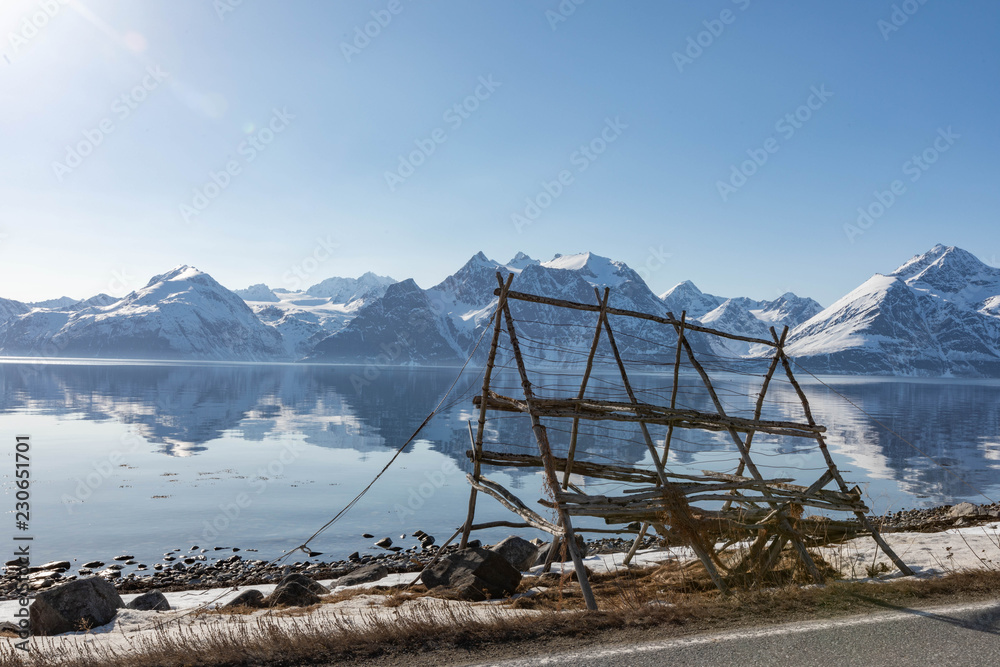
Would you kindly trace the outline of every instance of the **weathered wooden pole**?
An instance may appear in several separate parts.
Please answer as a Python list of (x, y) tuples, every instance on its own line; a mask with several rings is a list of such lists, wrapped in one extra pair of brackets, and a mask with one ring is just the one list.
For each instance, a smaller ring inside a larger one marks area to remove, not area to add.
[[(558, 498), (560, 491), (559, 484), (552, 459), (552, 454), (545, 428), (532, 410), (535, 398), (520, 349), (509, 305), (505, 302), (502, 307), (511, 346), (521, 379), (525, 398), (528, 405), (532, 426), (544, 467), (546, 481), (554, 499), (567, 548), (573, 561), (582, 594), (588, 609), (597, 611), (598, 607), (587, 576), (587, 571), (579, 551), (569, 514)], [(502, 280), (498, 274), (498, 282)]]
[[(792, 536), (793, 543), (798, 552), (801, 559), (817, 583), (823, 583), (825, 580), (805, 546), (797, 536), (783, 511), (779, 511), (779, 525), (785, 533)], [(724, 408), (707, 373), (694, 354), (689, 342), (685, 339), (683, 344), (689, 360), (701, 378), (720, 416), (727, 416)], [(752, 477), (757, 481), (763, 483), (764, 479), (750, 457), (749, 453), (742, 439), (734, 428), (730, 426), (727, 430), (738, 449), (744, 462)], [(779, 501), (774, 500), (771, 493), (766, 486), (761, 486), (761, 492), (773, 509), (780, 509)], [(669, 318), (673, 319), (672, 313), (668, 313)]]
[[(782, 343), (788, 330), (786, 325), (780, 339), (772, 326), (770, 330), (772, 336), (777, 344), (777, 354), (780, 358), (787, 376), (801, 402), (807, 421), (812, 427), (815, 423), (807, 397), (793, 374), (788, 358), (784, 351)], [(870, 531), (874, 540), (904, 575), (911, 576), (913, 572), (885, 541), (865, 512), (855, 509), (854, 514), (865, 528)], [(821, 452), (828, 466), (830, 472), (843, 493), (850, 494), (850, 489), (841, 475), (828, 449), (825, 439), (822, 434), (817, 433), (816, 438)]]
[[(610, 289), (605, 287), (604, 296), (601, 302), (601, 311), (595, 329), (595, 333), (588, 357), (583, 378), (576, 399), (583, 399), (592, 370), (595, 355), (599, 344), (603, 321), (609, 298)], [(568, 488), (577, 443), (579, 423), (579, 418), (575, 417), (572, 424), (569, 448), (567, 456), (567, 462), (563, 480), (563, 489)]]
[[(679, 517), (683, 523), (689, 526), (693, 523), (686, 502), (681, 494), (675, 492), (666, 475), (665, 470), (645, 422), (640, 420), (640, 428), (658, 476), (658, 486), (664, 487), (664, 499), (671, 511), (675, 522)], [(690, 546), (701, 561), (713, 582), (722, 593), (728, 593), (728, 586), (718, 572), (711, 557), (710, 545), (701, 545), (698, 534), (687, 535)], [(606, 334), (622, 378), (623, 383), (630, 401), (635, 407), (636, 415), (640, 415), (640, 407), (628, 377), (625, 366), (617, 346), (606, 310), (603, 314)], [(634, 554), (635, 548), (629, 551)], [(633, 546), (638, 543), (638, 537)]]
[[(494, 321), (494, 330), (485, 370), (481, 394), (482, 398), (476, 435), (473, 441), (473, 477), (478, 481), (481, 473), (480, 456), (482, 452), (482, 445), (486, 419), (487, 396), (490, 389), (491, 378), (497, 352), (501, 326), (501, 313), (506, 301), (506, 294), (509, 289), (514, 274), (510, 273), (504, 283), (500, 273), (496, 274), (501, 287), (497, 308), (493, 315)], [(463, 529), (459, 547), (466, 548), (473, 524), (478, 491), (474, 486), (470, 490), (469, 506), (466, 522)]]

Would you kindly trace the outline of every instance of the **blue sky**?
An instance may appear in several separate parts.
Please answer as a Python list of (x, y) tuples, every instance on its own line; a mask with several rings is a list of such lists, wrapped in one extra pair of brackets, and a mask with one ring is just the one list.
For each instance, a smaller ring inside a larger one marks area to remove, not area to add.
[(288, 288), (370, 270), (431, 287), (480, 250), (502, 262), (521, 250), (537, 258), (589, 250), (639, 268), (657, 294), (686, 278), (712, 293), (771, 298), (789, 289), (828, 304), (878, 270), (886, 272), (938, 242), (964, 247), (987, 262), (1000, 263), (997, 119), (1000, 115), (1000, 4), (983, 0), (784, 2), (716, 0), (694, 3), (540, 0), (535, 2), (246, 0), (8, 0), (0, 12), (0, 296), (25, 300), (127, 292), (179, 263), (195, 265), (233, 289), (257, 282)]

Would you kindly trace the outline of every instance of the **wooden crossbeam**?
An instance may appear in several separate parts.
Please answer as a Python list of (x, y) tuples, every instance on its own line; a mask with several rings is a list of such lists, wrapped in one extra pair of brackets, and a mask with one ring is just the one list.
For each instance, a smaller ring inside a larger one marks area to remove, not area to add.
[[(633, 403), (593, 399), (554, 399), (536, 398), (532, 403), (532, 410), (539, 416), (668, 425), (684, 428), (715, 431), (727, 431), (731, 429), (747, 433), (755, 431), (771, 434), (814, 439), (815, 435), (827, 431), (824, 426), (772, 420), (756, 420), (691, 410), (674, 409), (641, 402)], [(490, 391), (486, 403), (489, 410), (529, 413), (528, 403)], [(475, 396), (473, 400), (475, 406), (482, 406), (482, 396)]]

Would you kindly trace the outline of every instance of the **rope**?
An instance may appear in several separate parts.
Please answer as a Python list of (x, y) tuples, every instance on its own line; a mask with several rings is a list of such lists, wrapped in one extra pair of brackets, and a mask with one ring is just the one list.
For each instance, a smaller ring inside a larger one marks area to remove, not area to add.
[[(332, 518), (322, 526), (300, 545), (267, 563), (268, 566), (275, 565), (300, 550), (307, 554), (312, 553), (308, 548), (308, 544), (335, 523), (360, 501), (364, 496), (393, 464), (407, 447), (438, 412), (461, 378), (479, 348), (486, 333), (491, 330), (491, 325), (498, 312), (494, 311), (469, 355), (446, 392), (409, 438), (398, 448), (392, 457), (365, 488), (360, 492), (343, 508)], [(239, 586), (239, 581), (232, 584), (226, 591), (211, 599), (167, 621), (163, 625), (180, 620), (207, 608), (220, 600)]]

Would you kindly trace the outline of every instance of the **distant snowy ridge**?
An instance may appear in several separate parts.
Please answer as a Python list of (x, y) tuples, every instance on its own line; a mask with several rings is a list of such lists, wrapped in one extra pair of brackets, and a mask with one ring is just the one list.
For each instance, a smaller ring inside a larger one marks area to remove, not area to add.
[[(496, 304), (497, 274), (514, 274), (514, 290), (595, 304), (604, 287), (611, 288), (611, 306), (640, 312), (686, 314), (688, 321), (749, 337), (767, 339), (788, 325), (787, 353), (812, 372), (880, 375), (1000, 377), (1000, 269), (988, 266), (963, 249), (938, 245), (886, 275), (877, 274), (826, 309), (811, 299), (786, 293), (770, 301), (705, 294), (688, 280), (657, 296), (627, 264), (587, 252), (538, 261), (521, 252), (504, 264), (479, 253), (438, 284), (423, 290), (412, 279), (399, 282), (369, 272), (358, 278), (329, 278), (299, 293), (260, 284), (233, 293), (199, 270), (183, 265), (152, 279), (145, 287), (121, 298), (102, 294), (80, 301), (65, 297), (31, 304), (0, 298), (0, 355), (21, 355), (267, 361), (293, 360), (384, 365), (458, 364), (466, 360), (482, 336)], [(529, 345), (557, 341), (537, 351), (540, 362), (560, 364), (574, 359), (591, 344), (594, 322), (593, 312), (570, 311), (519, 301), (511, 303)], [(623, 354), (638, 362), (660, 363), (675, 343), (670, 328), (640, 326), (626, 318), (612, 318)], [(771, 348), (692, 335), (697, 350), (724, 357), (752, 360), (764, 358)], [(475, 351), (484, 358), (485, 345)]]
[(205, 274), (192, 267), (181, 266), (152, 278), (147, 285), (108, 305), (95, 305), (73, 311), (73, 304), (63, 310), (34, 309), (7, 322), (0, 334), (0, 353), (7, 355), (28, 355), (124, 358), (241, 360), (262, 361), (285, 358), (280, 335), (258, 319), (244, 301)]
[(810, 371), (826, 373), (877, 374), (912, 376), (947, 376), (1000, 377), (1000, 314), (996, 311), (1000, 298), (1000, 270), (986, 265), (966, 251), (950, 246), (937, 245), (928, 252), (913, 258), (888, 275), (877, 274), (824, 310), (794, 329), (789, 336), (787, 352)]

